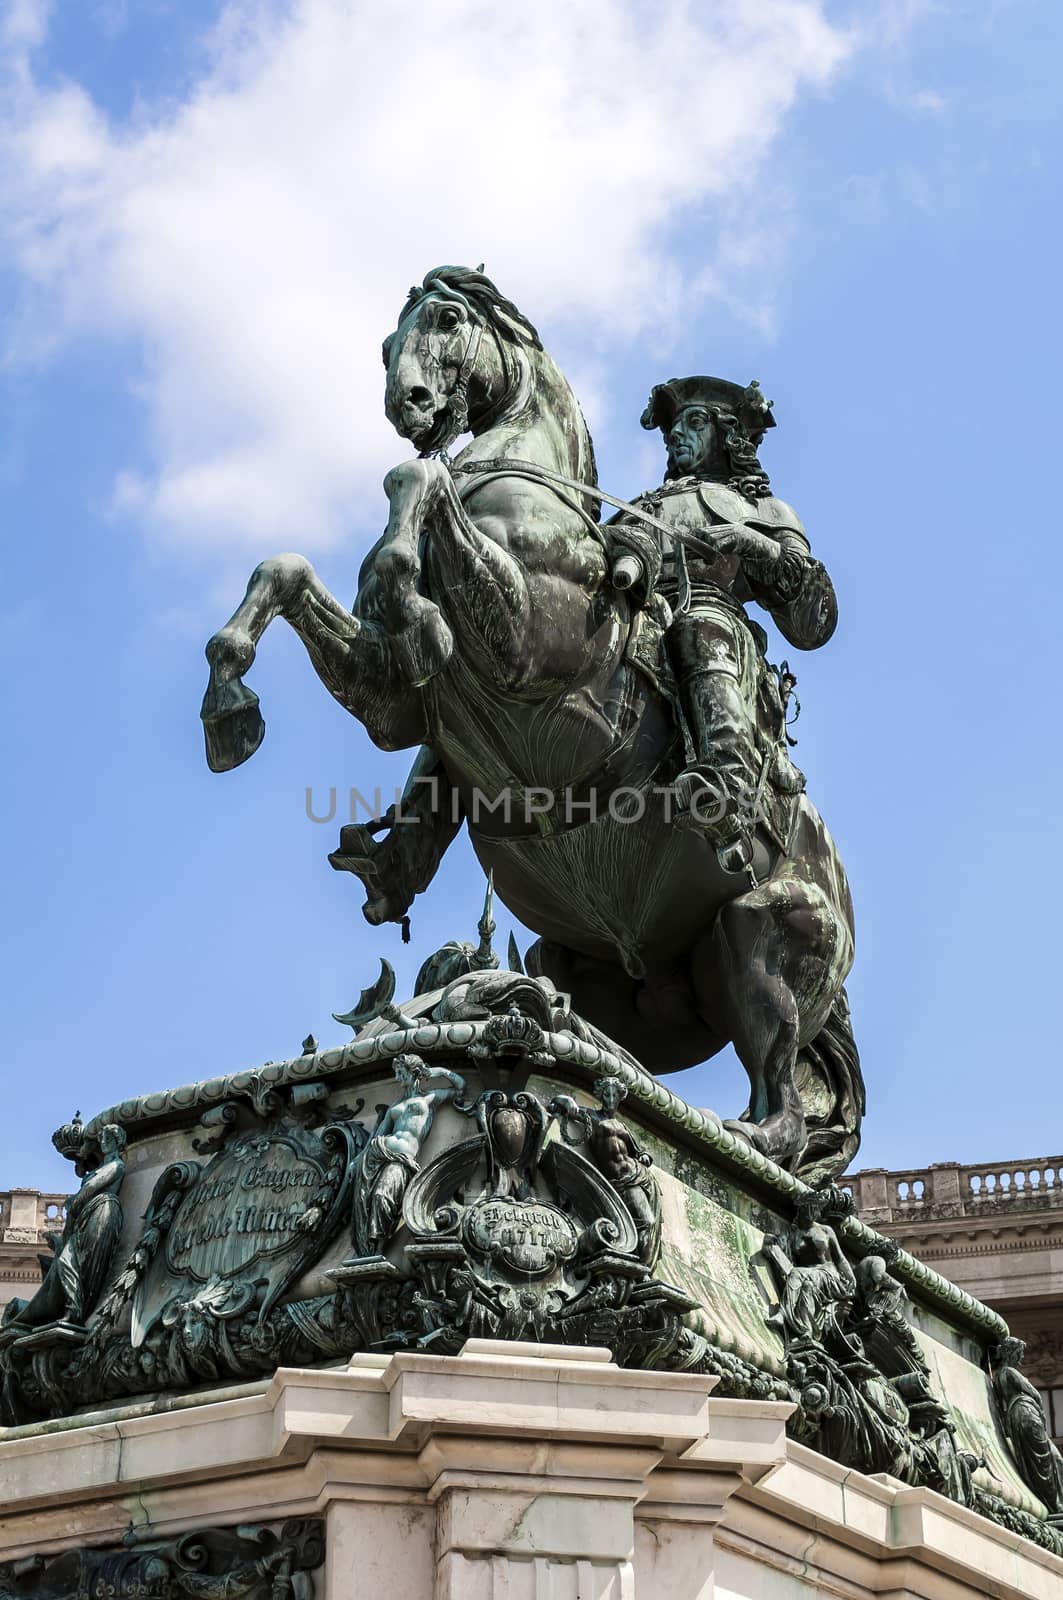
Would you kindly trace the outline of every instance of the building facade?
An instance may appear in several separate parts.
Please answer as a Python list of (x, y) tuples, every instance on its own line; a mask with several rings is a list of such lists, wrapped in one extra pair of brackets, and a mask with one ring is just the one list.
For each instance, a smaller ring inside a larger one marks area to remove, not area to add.
[(1057, 1441), (1063, 1440), (1063, 1156), (967, 1165), (944, 1162), (919, 1170), (866, 1169), (845, 1178), (863, 1222), (896, 1239), (903, 1248), (1005, 1316), (1014, 1334), (1028, 1344), (1024, 1371), (1041, 1392)]
[(31, 1189), (16, 1189), (0, 1193), (0, 1313), (13, 1297), (29, 1298), (43, 1277), (38, 1255), (49, 1248), (49, 1234), (62, 1230), (66, 1195), (47, 1194)]

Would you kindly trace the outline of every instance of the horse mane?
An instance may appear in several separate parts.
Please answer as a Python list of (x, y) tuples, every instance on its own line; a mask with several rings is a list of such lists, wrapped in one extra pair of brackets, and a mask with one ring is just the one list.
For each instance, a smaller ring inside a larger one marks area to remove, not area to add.
[[(428, 296), (435, 293), (454, 299), (475, 311), (499, 338), (513, 345), (525, 343), (552, 362), (544, 349), (537, 329), (515, 304), (501, 293), (493, 281), (481, 271), (454, 265), (443, 265), (426, 272), (421, 284), (412, 286), (400, 314), (398, 325)], [(577, 399), (557, 368), (560, 380), (565, 383), (580, 421), (585, 441), (585, 454), (582, 471), (586, 481), (597, 487), (597, 467), (593, 441)], [(602, 502), (593, 502), (589, 508), (596, 521), (600, 519)], [(389, 338), (384, 345), (384, 362), (388, 362)]]
[(474, 307), (500, 337), (514, 343), (522, 338), (540, 351), (543, 347), (537, 330), (512, 301), (502, 295), (493, 281), (482, 272), (453, 265), (445, 265), (429, 270), (420, 285), (411, 287), (399, 319), (400, 324), (418, 304), (430, 294), (440, 292)]

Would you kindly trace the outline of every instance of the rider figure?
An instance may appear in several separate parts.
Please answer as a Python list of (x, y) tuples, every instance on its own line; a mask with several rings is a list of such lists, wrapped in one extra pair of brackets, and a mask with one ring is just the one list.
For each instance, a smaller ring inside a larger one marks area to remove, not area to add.
[(758, 696), (770, 687), (764, 630), (747, 615), (746, 604), (754, 600), (770, 613), (785, 638), (797, 648), (814, 649), (831, 638), (837, 615), (833, 588), (823, 566), (812, 558), (800, 519), (789, 505), (773, 496), (756, 452), (767, 429), (775, 425), (770, 405), (755, 382), (746, 387), (717, 378), (693, 376), (655, 386), (641, 420), (645, 429), (660, 428), (666, 442), (668, 466), (663, 486), (634, 502), (659, 519), (700, 541), (697, 547), (654, 534), (655, 548), (648, 558), (646, 532), (623, 517), (611, 526), (616, 545), (641, 556), (648, 585), (667, 601), (672, 616), (664, 637), (685, 723), (687, 762), (676, 782), (676, 823), (707, 835), (728, 870), (742, 870), (751, 860), (756, 800), (769, 780), (777, 790), (801, 786), (801, 778), (785, 756), (780, 702), (778, 725), (770, 741), (758, 736)]

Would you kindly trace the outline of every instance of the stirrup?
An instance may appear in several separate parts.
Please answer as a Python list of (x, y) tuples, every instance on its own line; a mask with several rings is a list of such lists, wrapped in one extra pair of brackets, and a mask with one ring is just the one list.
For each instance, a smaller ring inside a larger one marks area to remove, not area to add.
[(743, 832), (735, 835), (729, 840), (716, 845), (716, 855), (718, 863), (724, 872), (734, 875), (741, 873), (745, 874), (752, 888), (758, 888), (760, 882), (753, 867), (754, 847), (753, 833)]
[(739, 808), (729, 791), (724, 776), (709, 766), (689, 767), (677, 776), (672, 786), (678, 805), (673, 818), (675, 825), (700, 832), (715, 845), (729, 844), (742, 830), (738, 822)]
[[(744, 873), (754, 889), (760, 884), (753, 867), (754, 841), (752, 828), (741, 825), (739, 809), (727, 791), (723, 778), (711, 768), (688, 768), (677, 779), (673, 787), (682, 803), (673, 818), (674, 825), (684, 831), (697, 832), (714, 847), (718, 863), (723, 871), (732, 875)], [(699, 799), (708, 792), (718, 803), (719, 815), (704, 815), (699, 810)], [(691, 786), (694, 779), (700, 781), (700, 792)]]

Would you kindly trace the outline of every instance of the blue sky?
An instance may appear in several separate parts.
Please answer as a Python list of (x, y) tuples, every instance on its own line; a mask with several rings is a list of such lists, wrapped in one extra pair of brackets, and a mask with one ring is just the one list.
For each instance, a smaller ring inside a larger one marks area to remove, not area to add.
[[(404, 985), (438, 942), (473, 935), (483, 883), (463, 842), (414, 911), (414, 946), (362, 923), (359, 887), (328, 868), (335, 828), (306, 820), (305, 793), (400, 782), (407, 757), (381, 755), (320, 688), (293, 633), (272, 629), (253, 673), (269, 729), (256, 760), (225, 778), (206, 771), (198, 718), (205, 639), (233, 608), (254, 560), (279, 548), (302, 548), (342, 599), (383, 520), (382, 473), (405, 452), (382, 418), (379, 348), (409, 284), (440, 260), (484, 261), (569, 371), (593, 424), (603, 485), (624, 496), (660, 480), (659, 450), (637, 423), (650, 384), (687, 370), (761, 380), (779, 419), (763, 455), (777, 491), (797, 507), (840, 592), (841, 626), (827, 649), (800, 659), (800, 761), (846, 861), (856, 902), (858, 955), (849, 987), (870, 1096), (861, 1166), (1051, 1154), (1060, 1150), (1058, 911), (1061, 895), (1057, 498), (1051, 465), (1059, 430), (1059, 8), (1047, 0), (859, 6), (750, 0), (739, 19), (722, 3), (508, 7), (416, 6), (112, 3), (22, 1), (1, 11), (4, 84), (0, 117), (0, 509), (5, 581), (0, 610), (6, 736), (4, 978), (5, 1119), (0, 1127), (0, 1186), (67, 1184), (48, 1134), (74, 1110), (297, 1052), (304, 1034), (342, 1038), (334, 1022), (388, 955)], [(670, 1079), (678, 1091), (729, 1116), (744, 1104), (742, 1072), (729, 1056)]]

